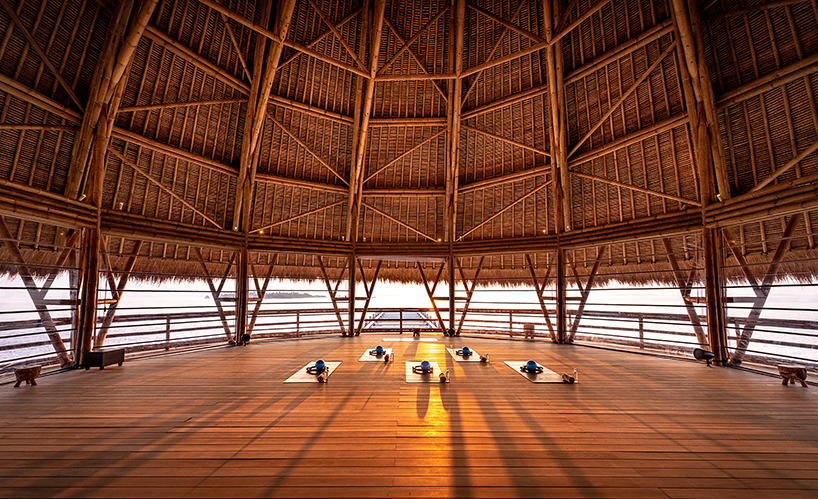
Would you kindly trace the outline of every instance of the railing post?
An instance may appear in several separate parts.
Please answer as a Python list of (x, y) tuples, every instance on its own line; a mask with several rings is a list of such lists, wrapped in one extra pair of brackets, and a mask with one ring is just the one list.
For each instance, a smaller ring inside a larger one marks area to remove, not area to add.
[(296, 311), (296, 332), (297, 336), (300, 336), (300, 311)]
[(643, 317), (640, 313), (638, 320), (639, 328), (639, 348), (642, 349), (644, 348), (644, 334)]
[(513, 337), (513, 312), (511, 311), (509, 311), (509, 333), (510, 337)]
[(402, 334), (403, 330), (403, 308), (399, 309), (399, 330), (400, 328), (399, 334)]
[(165, 350), (169, 350), (170, 345), (171, 327), (171, 320), (170, 316), (166, 316), (166, 320), (165, 341), (166, 339), (165, 346)]

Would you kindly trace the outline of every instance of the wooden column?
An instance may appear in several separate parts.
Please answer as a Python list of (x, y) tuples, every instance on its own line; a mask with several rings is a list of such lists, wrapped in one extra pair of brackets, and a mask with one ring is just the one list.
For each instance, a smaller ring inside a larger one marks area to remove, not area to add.
[[(348, 303), (348, 326), (349, 336), (353, 336), (355, 331), (355, 314), (356, 292), (356, 270), (357, 256), (354, 248), (350, 255), (348, 272), (349, 276)], [(342, 329), (342, 336), (346, 335)]]
[[(549, 132), (548, 136), (551, 156), (551, 185), (553, 186), (555, 213), (555, 225), (557, 236), (556, 269), (556, 303), (557, 325), (556, 338), (558, 343), (565, 343), (568, 337), (567, 324), (567, 308), (566, 291), (567, 287), (565, 250), (561, 246), (560, 235), (571, 229), (570, 199), (565, 193), (565, 189), (569, 186), (566, 131), (564, 105), (564, 90), (562, 52), (562, 42), (557, 40), (545, 48), (547, 81), (549, 102), (548, 106)], [(551, 43), (554, 37), (554, 26), (559, 24), (559, 3), (546, 0), (541, 3), (544, 26), (544, 38)]]
[(567, 297), (566, 290), (567, 286), (566, 269), (566, 257), (564, 249), (558, 248), (556, 254), (556, 267), (557, 271), (556, 282), (556, 304), (557, 326), (557, 343), (566, 343), (568, 337), (567, 314)]
[(239, 344), (243, 335), (247, 332), (247, 323), (249, 292), (249, 262), (247, 246), (247, 240), (241, 249), (237, 250), (236, 267), (236, 286), (235, 319), (236, 323), (235, 330), (235, 343)]
[[(252, 192), (257, 170), (263, 126), (267, 118), (267, 109), (277, 67), (280, 59), (291, 22), (296, 0), (283, 0), (277, 13), (275, 27), (275, 35), (279, 41), (271, 40), (269, 50), (263, 56), (268, 41), (258, 36), (256, 59), (254, 66), (253, 82), (248, 104), (248, 114), (246, 118), (240, 160), (240, 166), (234, 210), (233, 230), (249, 231)], [(270, 5), (268, 0), (263, 9), (269, 17)]]
[[(355, 128), (353, 132), (353, 164), (350, 173), (346, 239), (353, 242), (358, 239), (358, 220), (360, 212), (365, 165), (364, 164), (371, 111), (374, 100), (374, 95), (384, 21), (385, 5), (385, 0), (375, 0), (373, 9), (365, 10), (363, 26), (364, 30), (371, 15), (370, 35), (369, 70), (365, 91), (362, 91), (363, 79), (359, 78), (357, 84), (355, 119)], [(362, 31), (362, 42), (359, 48), (363, 51), (366, 31)]]
[(103, 186), (107, 145), (107, 139), (110, 135), (108, 128), (109, 124), (107, 105), (102, 105), (98, 121), (96, 125), (91, 162), (86, 191), (90, 202), (97, 210), (97, 221), (96, 226), (85, 230), (82, 246), (82, 270), (83, 274), (80, 297), (80, 324), (76, 348), (75, 362), (79, 367), (85, 364), (85, 353), (92, 350), (96, 327), (100, 262), (100, 228)]
[(727, 337), (723, 295), (722, 290), (722, 276), (721, 269), (723, 265), (722, 237), (720, 229), (705, 228), (702, 232), (702, 244), (704, 252), (705, 282), (705, 290), (706, 294), (708, 334), (710, 349), (715, 355), (713, 362), (719, 365), (726, 365), (730, 359), (727, 350)]
[(444, 239), (451, 244), (456, 240), (456, 227), (457, 199), (459, 179), (459, 154), (462, 101), (464, 37), (465, 29), (465, 12), (466, 4), (465, 0), (452, 0), (452, 6), (450, 18), (453, 36), (450, 44), (449, 59), (450, 67), (454, 68), (455, 78), (448, 83), (449, 97), (448, 101), (447, 118), (448, 129), (447, 144), (446, 193), (444, 215)]
[(448, 269), (448, 298), (449, 314), (448, 329), (452, 332), (455, 328), (456, 301), (455, 296), (456, 291), (455, 286), (455, 259), (452, 253), (450, 253), (447, 263)]

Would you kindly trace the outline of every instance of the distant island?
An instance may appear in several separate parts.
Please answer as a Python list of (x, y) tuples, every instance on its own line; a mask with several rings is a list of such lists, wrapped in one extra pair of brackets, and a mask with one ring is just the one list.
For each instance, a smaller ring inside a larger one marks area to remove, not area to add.
[[(320, 295), (302, 292), (273, 291), (271, 292), (266, 292), (263, 299), (294, 299), (315, 298), (319, 298), (323, 297)], [(218, 296), (223, 300), (235, 299), (235, 292), (223, 292)], [(257, 292), (254, 290), (249, 290), (249, 299), (257, 299)], [(212, 294), (206, 294), (204, 298), (212, 298)]]

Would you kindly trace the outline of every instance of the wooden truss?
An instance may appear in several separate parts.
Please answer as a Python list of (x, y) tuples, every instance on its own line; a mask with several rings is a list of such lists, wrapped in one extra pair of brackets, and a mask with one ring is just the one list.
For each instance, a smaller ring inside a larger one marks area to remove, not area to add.
[(733, 365), (740, 365), (744, 358), (755, 328), (758, 324), (765, 304), (769, 296), (770, 290), (776, 277), (777, 271), (783, 259), (791, 244), (791, 239), (801, 217), (801, 213), (797, 213), (790, 218), (785, 228), (776, 250), (760, 283), (752, 271), (750, 266), (742, 254), (739, 246), (728, 227), (722, 230), (731, 250), (754, 293), (753, 307), (742, 328), (738, 338), (738, 342), (731, 359)]
[[(52, 302), (46, 299), (46, 295), (51, 288), (62, 267), (77, 248), (73, 247), (80, 233), (76, 231), (69, 236), (65, 247), (59, 256), (57, 264), (49, 273), (42, 287), (37, 285), (31, 272), (9, 230), (4, 217), (0, 215), (0, 234), (7, 249), (10, 253), (33, 304), (39, 316), (42, 325), (53, 347), (60, 365), (64, 367), (71, 364), (69, 353), (55, 325), (48, 308)], [(60, 301), (59, 305), (67, 305)], [(67, 303), (73, 305), (77, 303)]]
[(200, 263), (203, 271), (203, 276), (209, 288), (217, 310), (228, 341), (235, 341), (223, 305), (223, 301), (230, 301), (221, 297), (222, 290), (229, 276), (229, 274), (235, 262), (236, 254), (232, 254), (222, 277), (216, 286), (215, 279), (211, 276), (203, 257), (200, 248), (194, 246), (194, 251), (197, 259)]
[(573, 342), (576, 335), (581, 318), (596, 276), (602, 259), (608, 246), (600, 246), (595, 260), (591, 270), (587, 278), (585, 285), (583, 285), (579, 276), (575, 265), (569, 253), (566, 253), (568, 263), (581, 294), (580, 301), (570, 328), (570, 333), (566, 342)]
[(699, 317), (694, 305), (694, 301), (691, 296), (693, 279), (694, 279), (698, 269), (693, 266), (686, 277), (679, 264), (671, 245), (669, 238), (665, 237), (662, 240), (678, 288), (681, 294), (688, 316), (693, 327), (700, 348), (709, 349), (709, 343), (708, 338), (704, 331)]
[[(97, 333), (94, 345), (98, 348), (103, 346), (111, 325), (113, 321), (126, 286), (134, 267), (143, 244), (142, 241), (137, 241), (132, 254), (129, 257), (118, 281), (115, 279), (114, 270), (107, 251), (102, 252), (102, 261), (106, 268), (106, 277), (112, 297), (109, 301), (100, 301), (97, 303), (104, 303), (108, 305), (103, 321)], [(103, 243), (107, 248), (107, 244)]]
[[(356, 336), (360, 335), (364, 322), (373, 294), (374, 290), (382, 264), (382, 260), (378, 260), (372, 279), (368, 284), (365, 273), (360, 261), (359, 259), (357, 264), (359, 269), (361, 278), (366, 295), (363, 310), (358, 323), (354, 330)], [(350, 286), (354, 286), (356, 283), (350, 283)], [(349, 329), (352, 330), (352, 324)]]
[(433, 308), (434, 313), (442, 332), (445, 332), (447, 328), (438, 308), (434, 294), (439, 283), (444, 269), (445, 269), (445, 264), (441, 264), (440, 268), (430, 288), (429, 282), (423, 269), (422, 265), (418, 264), (418, 269), (421, 275), (421, 279)]
[(478, 280), (479, 275), (483, 267), (485, 257), (481, 256), (474, 274), (474, 276), (470, 283), (466, 277), (460, 262), (460, 258), (454, 258), (455, 265), (460, 275), (466, 294), (465, 302), (463, 306), (457, 326), (455, 329), (455, 335), (459, 336), (469, 308)]
[[(256, 265), (251, 265), (253, 272), (253, 281), (256, 292), (256, 297), (254, 306), (250, 316), (247, 328), (247, 332), (252, 335), (253, 329), (258, 318), (262, 303), (266, 295), (266, 291), (272, 276), (273, 271), (278, 261), (279, 254), (277, 252), (269, 265), (262, 284), (259, 283), (259, 274), (256, 270)], [(248, 300), (251, 300), (248, 296)]]
[(543, 295), (543, 293), (550, 280), (551, 269), (551, 265), (547, 266), (545, 275), (541, 282), (536, 273), (531, 256), (527, 253), (525, 256), (528, 268), (531, 274), (532, 280), (543, 315), (549, 330), (549, 336), (553, 342), (557, 342), (556, 334), (551, 321)]
[[(318, 260), (323, 279), (327, 288), (340, 329), (342, 336), (347, 336), (347, 329), (344, 323), (338, 304), (338, 292), (340, 285), (344, 280), (344, 277), (350, 264), (350, 257), (347, 257), (346, 264), (342, 266), (341, 271), (338, 277), (334, 279), (331, 279), (328, 274), (322, 257), (319, 255)], [(353, 334), (352, 324), (350, 324), (349, 331), (349, 335)]]

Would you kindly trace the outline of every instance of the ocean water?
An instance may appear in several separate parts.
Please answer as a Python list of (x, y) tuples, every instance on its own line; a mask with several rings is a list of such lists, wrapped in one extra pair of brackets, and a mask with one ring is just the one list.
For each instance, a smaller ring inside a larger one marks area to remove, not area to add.
[[(124, 345), (132, 347), (163, 346), (167, 340), (174, 342), (203, 338), (220, 341), (228, 337), (207, 283), (201, 281), (192, 283), (130, 283), (125, 291), (105, 342), (106, 346)], [(670, 288), (632, 288), (614, 283), (602, 288), (594, 288), (589, 295), (577, 333), (579, 339), (592, 336), (598, 340), (638, 342), (641, 334), (643, 342), (689, 349), (698, 345), (679, 290)], [(818, 362), (818, 284), (808, 285), (785, 284), (772, 289), (760, 318), (765, 322), (755, 328), (749, 350), (751, 354), (776, 356), (785, 359)], [(262, 301), (254, 332), (271, 334), (298, 331), (338, 330), (338, 322), (324, 283), (271, 282), (267, 292), (278, 294)], [(53, 356), (54, 350), (48, 337), (38, 322), (40, 318), (19, 278), (0, 279), (0, 373), (16, 365), (39, 362)], [(477, 288), (463, 327), (471, 330), (492, 329), (502, 333), (523, 334), (524, 323), (533, 324), (538, 335), (546, 335), (548, 330), (533, 288)], [(378, 282), (369, 308), (425, 309), (432, 323), (437, 322), (423, 286)], [(60, 277), (44, 298), (50, 301), (49, 313), (66, 345), (71, 344), (71, 306), (57, 302), (70, 299), (67, 277)], [(741, 300), (755, 296), (749, 288), (727, 287), (726, 296), (738, 299), (738, 303), (728, 303), (730, 347), (735, 348), (735, 340), (753, 304)], [(234, 327), (234, 303), (226, 300), (222, 306), (229, 329)], [(578, 307), (579, 290), (571, 290), (569, 294), (569, 314)], [(703, 304), (695, 304), (693, 308), (706, 329), (706, 312)], [(234, 297), (234, 282), (227, 280), (222, 291), (222, 297)], [(101, 281), (100, 299), (111, 298), (105, 282)], [(98, 321), (106, 315), (108, 304), (99, 307)], [(555, 301), (546, 299), (547, 309), (553, 310)], [(346, 321), (348, 311), (341, 307), (340, 316)], [(693, 290), (693, 297), (703, 297), (702, 290)], [(544, 296), (553, 298), (553, 289), (546, 289)], [(617, 312), (627, 312), (628, 317), (615, 317)], [(363, 286), (357, 288), (358, 297), (364, 295)], [(445, 309), (447, 302), (442, 300), (438, 304)], [(300, 311), (282, 315), (283, 310)], [(447, 311), (442, 311), (443, 320), (447, 321)], [(436, 293), (442, 295), (447, 291), (442, 288)]]

